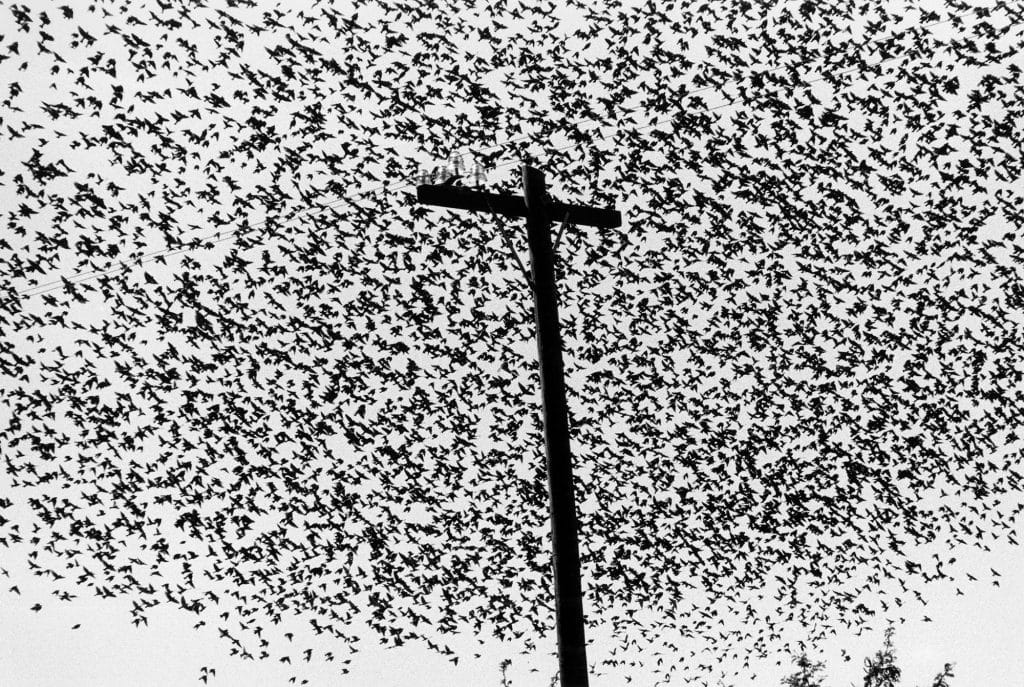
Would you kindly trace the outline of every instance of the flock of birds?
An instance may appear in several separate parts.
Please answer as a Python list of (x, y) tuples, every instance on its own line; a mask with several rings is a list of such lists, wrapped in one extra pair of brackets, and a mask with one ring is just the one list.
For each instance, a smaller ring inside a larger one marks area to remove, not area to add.
[[(794, 622), (806, 628), (800, 647), (838, 630), (909, 618), (927, 583), (960, 579), (950, 548), (1014, 539), (1021, 497), (1022, 318), (1021, 7), (1011, 2), (892, 10), (873, 3), (652, 2), (626, 9), (610, 3), (490, 3), (487, 12), (410, 3), (351, 11), (323, 1), (302, 9), (244, 0), (204, 8), (183, 0), (96, 2), (9, 4), (0, 37), (3, 230), (0, 234), (0, 444), (5, 488), (0, 501), (0, 545), (28, 548), (27, 565), (65, 600), (84, 593), (131, 598), (137, 625), (156, 604), (174, 604), (217, 627), (232, 655), (294, 664), (339, 658), (357, 643), (351, 623), (364, 621), (388, 644), (421, 641), (458, 659), (442, 635), (460, 630), (520, 642), (526, 650), (553, 625), (546, 497), (531, 301), (502, 239), (525, 251), (523, 228), (417, 206), (406, 180), (423, 160), (471, 148), (484, 166), (533, 155), (562, 199), (622, 209), (627, 225), (614, 231), (568, 229), (560, 247), (559, 278), (588, 624), (611, 624), (621, 644), (604, 667), (631, 670), (635, 646), (661, 646), (658, 671), (707, 682), (721, 661), (774, 653)], [(340, 648), (321, 655), (273, 629), (298, 616)], [(515, 175), (498, 172), (492, 186), (518, 193)], [(936, 541), (946, 550), (920, 557), (915, 546)]]

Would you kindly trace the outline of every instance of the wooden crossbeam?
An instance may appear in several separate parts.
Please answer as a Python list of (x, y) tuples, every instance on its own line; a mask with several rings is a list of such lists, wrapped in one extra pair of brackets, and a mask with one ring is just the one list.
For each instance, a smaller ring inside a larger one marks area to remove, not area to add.
[[(529, 214), (524, 197), (508, 194), (491, 193), (458, 186), (436, 185), (418, 185), (417, 190), (417, 201), (423, 204), (456, 209), (500, 214), (509, 217), (527, 218)], [(545, 212), (548, 221), (566, 222), (581, 226), (591, 226), (603, 228), (616, 228), (621, 226), (621, 215), (619, 211), (558, 202), (551, 202), (546, 205)]]

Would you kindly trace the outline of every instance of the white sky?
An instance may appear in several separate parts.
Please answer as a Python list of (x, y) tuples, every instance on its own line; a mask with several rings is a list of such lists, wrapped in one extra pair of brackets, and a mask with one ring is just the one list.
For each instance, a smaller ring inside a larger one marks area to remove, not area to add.
[[(119, 599), (82, 598), (60, 603), (28, 571), (18, 549), (0, 549), (0, 564), (10, 575), (0, 578), (0, 687), (181, 687), (197, 685), (202, 665), (216, 668), (217, 674), (207, 684), (225, 687), (286, 684), (291, 675), (300, 673), (317, 685), (376, 687), (498, 686), (500, 662), (507, 657), (513, 661), (509, 676), (514, 687), (548, 686), (555, 664), (552, 656), (521, 656), (492, 641), (479, 650), (471, 638), (462, 642), (458, 666), (423, 646), (381, 650), (371, 637), (351, 659), (349, 675), (339, 676), (341, 662), (321, 663), (307, 671), (293, 670), (275, 660), (244, 661), (227, 655), (229, 644), (218, 638), (214, 618), (205, 627), (194, 629), (195, 615), (160, 606), (149, 612), (149, 627), (136, 628), (130, 624), (129, 603)], [(896, 647), (906, 686), (927, 685), (945, 662), (956, 662), (955, 687), (1024, 686), (1024, 554), (1019, 547), (1001, 546), (988, 555), (976, 550), (955, 551), (964, 567), (978, 576), (979, 582), (962, 586), (963, 595), (956, 596), (952, 585), (936, 585), (928, 607), (906, 606), (908, 622), (896, 629)], [(837, 637), (818, 655), (827, 663), (828, 686), (861, 685), (862, 660), (881, 646), (881, 624), (875, 632)], [(790, 666), (755, 662), (755, 681), (743, 674), (729, 685), (776, 685)], [(597, 644), (590, 652), (591, 661), (601, 658), (600, 632), (590, 627), (587, 635)], [(593, 677), (591, 685), (622, 685), (621, 677)], [(1000, 587), (992, 586), (989, 566), (1001, 571)], [(632, 684), (651, 684), (637, 673)], [(838, 651), (843, 648), (853, 657), (845, 662)], [(38, 613), (29, 609), (37, 601), (45, 607)], [(553, 636), (540, 645), (553, 650)], [(724, 666), (728, 674), (742, 666)], [(340, 658), (346, 651), (332, 647)], [(920, 621), (926, 613), (933, 622)]]
[[(151, 611), (149, 627), (131, 626), (127, 601), (84, 598), (65, 603), (46, 597), (46, 588), (28, 575), (22, 563), (5, 552), (2, 565), (10, 572), (0, 595), (0, 685), (7, 687), (182, 687), (197, 685), (202, 666), (214, 667), (218, 673), (208, 684), (223, 687), (246, 687), (252, 685), (285, 685), (296, 672), (276, 660), (246, 661), (227, 655), (227, 645), (210, 626), (194, 629), (194, 615), (160, 606)], [(954, 687), (1018, 687), (1024, 685), (1024, 555), (1019, 547), (1006, 546), (988, 553), (975, 549), (956, 552), (980, 580), (962, 585), (964, 595), (956, 596), (954, 587), (934, 586), (935, 598), (924, 609), (919, 605), (907, 606), (910, 621), (896, 629), (895, 644), (906, 687), (927, 686), (946, 661), (956, 663)], [(350, 673), (341, 677), (337, 661), (302, 674), (314, 685), (345, 687), (498, 687), (501, 661), (509, 657), (513, 662), (508, 674), (513, 687), (547, 687), (555, 668), (553, 656), (521, 656), (493, 641), (480, 648), (471, 637), (450, 645), (461, 648), (458, 666), (425, 647), (381, 648), (370, 639), (351, 658)], [(827, 686), (862, 685), (862, 660), (882, 646), (882, 631), (834, 637), (818, 656), (826, 662)], [(757, 664), (755, 681), (743, 675), (728, 685), (777, 685), (789, 668), (770, 661)], [(623, 685), (621, 677), (591, 677), (594, 687)], [(992, 586), (989, 565), (1002, 573), (999, 587)], [(38, 600), (46, 607), (38, 614), (29, 609)], [(633, 685), (653, 684), (636, 673)], [(844, 662), (839, 649), (845, 649), (853, 660)], [(20, 596), (7, 591), (12, 584), (18, 584)], [(590, 628), (588, 638), (593, 641), (597, 634)], [(590, 649), (591, 663), (599, 653)], [(728, 673), (742, 665), (724, 667)], [(920, 621), (925, 613), (933, 622)], [(553, 650), (553, 637), (546, 644)]]

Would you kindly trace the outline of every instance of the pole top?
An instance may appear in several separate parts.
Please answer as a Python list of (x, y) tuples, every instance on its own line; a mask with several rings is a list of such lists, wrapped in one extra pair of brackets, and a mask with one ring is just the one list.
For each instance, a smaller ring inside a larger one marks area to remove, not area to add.
[(522, 173), (522, 178), (523, 196), (527, 210), (544, 210), (543, 205), (545, 198), (545, 181), (543, 172), (529, 164), (523, 163), (521, 167)]

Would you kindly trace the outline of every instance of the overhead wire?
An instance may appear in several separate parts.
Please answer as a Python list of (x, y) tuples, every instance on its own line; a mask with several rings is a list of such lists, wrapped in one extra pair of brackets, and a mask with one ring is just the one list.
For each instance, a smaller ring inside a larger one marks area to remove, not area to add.
[[(978, 10), (979, 8), (973, 9), (952, 15), (946, 19), (928, 24), (912, 27), (883, 38), (864, 42), (860, 47), (873, 43), (880, 43), (891, 39), (898, 35), (914, 30), (926, 30), (942, 24), (949, 23), (959, 18)], [(808, 85), (863, 69), (860, 65), (851, 67), (833, 72), (828, 75), (806, 80), (802, 84)], [(629, 131), (641, 131), (668, 123), (678, 118), (679, 114), (677, 113), (644, 125), (630, 128)], [(713, 112), (736, 104), (742, 98), (736, 98), (711, 107), (704, 107), (703, 112)], [(867, 66), (874, 67), (898, 59), (907, 57), (904, 55), (894, 55)], [(757, 74), (765, 74), (789, 68), (793, 65), (783, 65), (778, 67), (771, 68)], [(556, 152), (576, 147), (583, 143), (573, 143), (564, 146), (551, 149)], [(715, 87), (719, 88), (728, 84), (740, 81), (742, 77), (724, 82)], [(598, 137), (593, 140), (600, 140), (611, 136), (618, 132), (614, 132)], [(685, 96), (698, 92), (690, 91)], [(705, 87), (697, 90), (705, 90), (711, 87)]]
[[(528, 133), (510, 138), (503, 142), (481, 147), (473, 146), (460, 147), (467, 152), (457, 154), (450, 157), (463, 157), (467, 155), (479, 153), (502, 148), (513, 143), (537, 137), (535, 133)], [(744, 77), (738, 77), (718, 84), (709, 84), (686, 92), (687, 97), (701, 92), (720, 88), (728, 83), (740, 80)], [(930, 25), (924, 25), (924, 29), (937, 24), (946, 23), (973, 10), (969, 10), (951, 16), (945, 20), (940, 21)], [(596, 121), (592, 116), (571, 123), (575, 128)], [(760, 74), (766, 74), (785, 69), (791, 65), (781, 65), (766, 70)], [(791, 0), (781, 5), (803, 3), (807, 0)], [(898, 32), (885, 38), (877, 39), (872, 42), (879, 42), (887, 40), (900, 33)], [(750, 30), (744, 37), (750, 37), (760, 32)]]
[[(75, 285), (93, 279), (118, 273), (146, 263), (229, 240), (240, 233), (274, 222), (285, 223), (303, 214), (330, 209), (339, 204), (352, 201), (357, 198), (387, 191), (395, 191), (417, 186), (415, 175), (411, 181), (399, 182), (388, 182), (348, 195), (336, 197), (326, 203), (294, 209), (283, 218), (268, 218), (252, 224), (244, 221), (237, 228), (227, 231), (220, 231), (183, 241), (180, 247), (169, 247), (153, 251), (129, 260), (118, 261), (105, 269), (79, 272), (17, 291), (15, 295), (18, 299), (47, 294), (65, 288), (65, 282)], [(926, 30), (988, 8), (972, 8), (931, 23), (909, 27), (882, 38), (866, 41), (858, 47), (881, 43), (913, 30)], [(558, 147), (548, 148), (548, 152), (562, 152), (594, 141), (607, 139), (619, 133), (618, 129), (608, 133)], [(677, 120), (682, 113), (677, 112), (648, 124), (629, 128), (631, 132), (643, 131)], [(804, 85), (814, 83), (862, 69), (859, 64), (818, 78), (806, 80)], [(706, 86), (687, 92), (686, 97), (703, 90), (720, 89), (729, 84), (739, 82), (748, 77), (740, 76), (717, 84)], [(713, 112), (736, 104), (741, 98), (736, 98), (717, 105), (703, 108), (702, 112)], [(493, 165), (482, 170), (489, 173), (520, 163), (517, 159)], [(791, 68), (795, 65), (781, 65), (757, 73), (764, 74)], [(486, 150), (505, 146), (515, 140), (527, 140), (532, 134), (479, 150)], [(895, 55), (870, 65), (874, 67), (907, 56)]]

